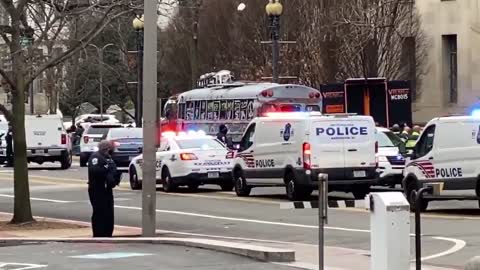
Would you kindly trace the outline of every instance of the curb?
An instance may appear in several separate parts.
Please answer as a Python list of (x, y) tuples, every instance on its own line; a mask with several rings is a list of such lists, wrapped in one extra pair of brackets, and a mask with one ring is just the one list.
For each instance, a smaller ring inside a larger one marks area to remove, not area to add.
[(275, 262), (295, 262), (295, 251), (260, 246), (240, 243), (235, 243), (223, 241), (197, 238), (180, 238), (158, 237), (150, 238), (140, 237), (136, 238), (120, 237), (116, 238), (6, 238), (0, 239), (0, 243), (7, 244), (15, 244), (36, 243), (41, 242), (45, 243), (49, 242), (72, 243), (127, 243), (131, 244), (135, 243), (139, 244), (139, 243), (176, 245), (196, 248), (200, 248), (228, 253), (242, 256), (262, 261)]

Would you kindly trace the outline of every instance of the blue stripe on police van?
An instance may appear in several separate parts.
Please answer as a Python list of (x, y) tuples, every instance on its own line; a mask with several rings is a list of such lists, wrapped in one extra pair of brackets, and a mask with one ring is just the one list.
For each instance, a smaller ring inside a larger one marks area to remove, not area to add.
[(115, 259), (132, 257), (149, 256), (154, 254), (143, 253), (123, 252), (111, 252), (109, 253), (104, 253), (92, 254), (84, 255), (70, 256), (70, 258), (89, 259)]

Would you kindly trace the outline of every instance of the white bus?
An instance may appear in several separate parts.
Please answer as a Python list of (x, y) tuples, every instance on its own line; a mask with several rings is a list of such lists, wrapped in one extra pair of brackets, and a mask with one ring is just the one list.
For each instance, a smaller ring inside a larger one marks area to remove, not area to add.
[(170, 122), (174, 121), (179, 130), (202, 130), (211, 135), (217, 134), (220, 124), (225, 124), (229, 130), (229, 134), (234, 141), (238, 140), (253, 117), (261, 116), (268, 112), (316, 111), (321, 111), (322, 105), (322, 99), (320, 91), (306, 86), (290, 84), (234, 82), (229, 84), (217, 85), (204, 88), (194, 89), (180, 94), (170, 99), (165, 106), (165, 116)]

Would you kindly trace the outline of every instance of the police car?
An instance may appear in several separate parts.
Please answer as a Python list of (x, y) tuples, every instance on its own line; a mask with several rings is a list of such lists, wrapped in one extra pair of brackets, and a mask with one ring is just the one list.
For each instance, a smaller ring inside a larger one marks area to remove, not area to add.
[(377, 127), (377, 131), (378, 153), (377, 151), (378, 167), (377, 171), (379, 174), (379, 184), (384, 185), (389, 185), (393, 186), (401, 183), (403, 179), (403, 171), (405, 167), (405, 159), (401, 152), (405, 152), (406, 150), (403, 141), (396, 135), (393, 132), (386, 128)]
[(270, 113), (265, 117), (254, 118), (247, 128), (240, 143), (234, 163), (233, 175), (235, 183), (235, 191), (238, 196), (248, 196), (254, 187), (285, 186), (287, 197), (291, 200), (302, 200), (309, 196), (318, 185), (318, 173), (328, 174), (330, 191), (338, 190), (353, 193), (356, 198), (364, 198), (369, 192), (370, 186), (376, 183), (377, 174), (375, 124), (372, 117), (345, 114), (333, 115), (322, 115), (317, 112), (292, 112), (290, 113)]
[[(442, 188), (441, 193), (445, 190), (475, 190), (478, 197), (480, 194), (480, 186), (479, 182), (480, 176), (480, 117), (470, 116), (452, 116), (432, 119), (426, 126), (416, 143), (415, 147), (407, 164), (404, 173), (403, 183), (405, 195), (411, 205), (412, 211), (415, 207), (415, 197), (414, 192), (422, 187), (427, 183), (439, 183)], [(421, 210), (427, 210), (429, 200), (433, 200), (434, 196), (421, 202)]]
[[(207, 136), (203, 131), (180, 132), (177, 134), (173, 132), (163, 132), (158, 150), (156, 154), (156, 174), (157, 184), (162, 184), (164, 191), (171, 192), (180, 186), (187, 186), (193, 190), (197, 189), (200, 185), (209, 184), (213, 184), (220, 185), (223, 191), (231, 191), (233, 188), (233, 183), (231, 175), (233, 160), (233, 153), (225, 148), (222, 143), (212, 136)], [(141, 155), (134, 158), (129, 166), (130, 185), (133, 190), (141, 189), (142, 185), (142, 171), (143, 157)]]

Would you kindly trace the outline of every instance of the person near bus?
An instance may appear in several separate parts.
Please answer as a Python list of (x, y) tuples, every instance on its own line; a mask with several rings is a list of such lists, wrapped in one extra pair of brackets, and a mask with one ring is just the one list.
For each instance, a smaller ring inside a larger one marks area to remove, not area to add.
[(420, 126), (417, 126), (417, 125), (413, 127), (412, 132), (408, 138), (408, 139), (406, 142), (406, 147), (407, 149), (411, 149), (414, 148), (417, 140), (420, 135)]
[(400, 131), (400, 125), (396, 124), (394, 124), (391, 129), (392, 132), (397, 135), (401, 135), (400, 134), (401, 129)]
[(233, 146), (232, 140), (227, 136), (228, 130), (227, 126), (225, 124), (221, 124), (219, 127), (219, 131), (216, 136), (219, 141), (220, 141), (229, 148), (231, 149)]
[(405, 142), (407, 141), (411, 133), (411, 128), (407, 126), (405, 126), (402, 131), (400, 135), (399, 135), (401, 139)]

